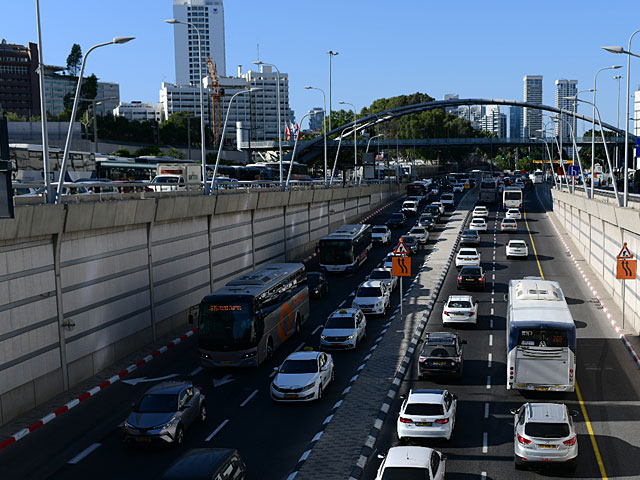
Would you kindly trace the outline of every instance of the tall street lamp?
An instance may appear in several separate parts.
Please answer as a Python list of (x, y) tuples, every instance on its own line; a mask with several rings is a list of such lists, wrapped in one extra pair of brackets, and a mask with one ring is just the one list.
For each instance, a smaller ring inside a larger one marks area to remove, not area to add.
[[(541, 140), (544, 144), (546, 148), (549, 159), (550, 167), (550, 171), (554, 184), (557, 189), (557, 183), (553, 169), (552, 156), (548, 144), (546, 140), (546, 135), (541, 135), (539, 138), (535, 136), (530, 136), (529, 139), (535, 141)], [(547, 132), (543, 129), (539, 129), (535, 132)], [(543, 167), (544, 165), (544, 150), (543, 152)]]
[[(616, 126), (619, 130), (620, 102), (620, 81), (622, 77), (621, 75), (618, 75), (611, 77), (615, 80), (617, 80), (618, 93), (617, 96), (617, 117)], [(616, 144), (616, 156), (615, 163), (616, 169), (619, 169), (619, 146), (617, 141)]]
[[(41, 121), (43, 156), (43, 177), (45, 189), (45, 203), (53, 203), (53, 192), (51, 186), (48, 137), (45, 91), (44, 82), (44, 76), (43, 49), (41, 33), (40, 18), (39, 0), (36, 0), (36, 14), (38, 42), (38, 69), (39, 81), (40, 101)], [(65, 386), (68, 382), (65, 379)]]
[(629, 123), (629, 114), (630, 80), (630, 61), (632, 56), (640, 58), (640, 55), (631, 52), (631, 43), (634, 36), (638, 33), (640, 33), (640, 29), (633, 32), (629, 38), (628, 45), (628, 49), (624, 50), (622, 46), (605, 46), (601, 48), (611, 53), (627, 55), (627, 70), (626, 93), (625, 129), (625, 143), (624, 148), (625, 152), (624, 179), (624, 185), (623, 206), (628, 206), (628, 173), (629, 153), (628, 149)]
[(356, 183), (358, 183), (357, 166), (357, 113), (356, 108), (354, 104), (348, 102), (340, 101), (339, 104), (345, 104), (350, 106), (353, 108), (354, 116), (354, 131), (353, 129), (354, 137), (354, 175)]
[(193, 23), (185, 21), (181, 21), (174, 18), (172, 19), (165, 20), (166, 23), (174, 25), (180, 24), (189, 26), (196, 31), (198, 40), (198, 76), (200, 104), (201, 156), (201, 163), (203, 187), (203, 193), (208, 195), (206, 179), (206, 152), (205, 129), (204, 110), (203, 75), (202, 41), (201, 40), (200, 30)]
[(330, 51), (326, 52), (329, 56), (329, 113), (329, 131), (332, 131), (331, 117), (332, 115), (332, 58), (340, 53), (336, 51), (328, 50)]
[(124, 44), (134, 39), (136, 37), (114, 37), (112, 41), (99, 44), (92, 46), (86, 53), (83, 58), (78, 78), (77, 87), (69, 123), (69, 125), (61, 167), (58, 182), (56, 198), (56, 203), (61, 203), (62, 196), (66, 174), (69, 152), (73, 134), (73, 126), (75, 119), (79, 102), (83, 76), (86, 60), (90, 53), (94, 50), (101, 47), (113, 44)]
[[(295, 158), (297, 148), (298, 140), (300, 136), (300, 132), (295, 136), (295, 137), (293, 150), (289, 166), (285, 186), (285, 190), (289, 190), (290, 178)], [(300, 125), (302, 125), (304, 119), (310, 116), (313, 112), (309, 112), (303, 116), (300, 120)], [(325, 113), (323, 110), (323, 116)]]
[(269, 66), (275, 68), (276, 72), (277, 104), (277, 116), (278, 134), (279, 156), (279, 177), (280, 185), (281, 189), (284, 189), (283, 178), (282, 153), (282, 144), (281, 137), (282, 133), (281, 124), (281, 117), (280, 94), (280, 72), (276, 65), (269, 63), (263, 62), (258, 60), (251, 63), (258, 66), (263, 65)]
[(230, 98), (226, 113), (224, 122), (220, 141), (213, 173), (210, 183), (209, 187), (207, 190), (209, 194), (213, 194), (213, 189), (214, 183), (216, 179), (221, 153), (222, 147), (224, 143), (224, 137), (231, 107), (233, 100), (239, 95), (263, 90), (258, 87), (253, 87), (253, 88), (242, 90), (236, 93)]
[(326, 96), (324, 90), (320, 88), (311, 86), (305, 86), (304, 88), (308, 90), (318, 90), (322, 93), (323, 97), (323, 125), (324, 147), (324, 179), (325, 187), (327, 184), (327, 142), (326, 113)]
[(575, 166), (575, 158), (577, 158), (580, 174), (581, 179), (584, 186), (585, 192), (586, 194), (586, 185), (584, 177), (584, 170), (581, 161), (577, 146), (575, 131), (572, 124), (565, 118), (559, 115), (555, 115), (554, 117), (558, 118), (569, 126), (570, 136), (572, 140), (573, 144), (573, 150), (576, 155), (572, 160)]

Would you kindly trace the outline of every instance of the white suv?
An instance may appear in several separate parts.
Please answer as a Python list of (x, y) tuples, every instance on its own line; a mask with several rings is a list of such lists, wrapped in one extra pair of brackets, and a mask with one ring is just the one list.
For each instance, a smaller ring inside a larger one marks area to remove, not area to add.
[(460, 268), (464, 266), (481, 266), (481, 255), (479, 251), (475, 248), (461, 248), (458, 253), (455, 260), (455, 264), (456, 268)]
[(374, 268), (371, 273), (367, 278), (367, 280), (377, 280), (383, 282), (387, 287), (390, 291), (394, 291), (398, 284), (398, 277), (392, 275), (392, 268)]
[(406, 215), (417, 215), (418, 211), (418, 202), (410, 200), (411, 201), (407, 201), (403, 202), (402, 208), (402, 212)]
[(526, 259), (528, 256), (528, 247), (525, 241), (521, 240), (510, 240), (506, 247), (506, 258), (509, 259), (512, 257), (521, 257)]
[(453, 295), (448, 297), (448, 299), (443, 308), (442, 321), (444, 327), (448, 326), (452, 324), (470, 324), (477, 325), (478, 303), (471, 295)]
[(472, 217), (481, 217), (486, 218), (489, 216), (489, 212), (486, 206), (476, 206), (473, 211)]
[(374, 280), (370, 280), (362, 283), (357, 289), (355, 297), (352, 302), (352, 307), (361, 309), (365, 314), (382, 315), (386, 314), (390, 305), (390, 292), (385, 283), (381, 281)]
[(414, 226), (407, 235), (417, 238), (416, 239), (420, 244), (425, 245), (429, 238), (429, 234), (428, 230), (424, 227), (420, 226)]
[(391, 232), (389, 228), (385, 225), (375, 225), (372, 229), (372, 241), (375, 243), (380, 243), (384, 245), (388, 245), (391, 240)]
[(457, 397), (446, 390), (432, 389), (411, 389), (400, 409), (397, 421), (397, 434), (400, 441), (411, 438), (443, 438), (450, 441), (454, 431), (457, 406)]
[(455, 200), (454, 194), (450, 193), (443, 193), (440, 198), (440, 202), (446, 207), (444, 208), (453, 208), (454, 206), (454, 198)]
[(356, 349), (359, 343), (366, 335), (366, 320), (363, 313), (360, 309), (348, 308), (343, 308), (333, 312), (328, 318), (321, 333), (320, 350), (335, 349)]
[(397, 446), (389, 449), (387, 455), (379, 454), (377, 458), (384, 458), (378, 470), (375, 480), (407, 478), (408, 473), (413, 478), (417, 478), (425, 480), (444, 480), (445, 476), (446, 457), (439, 452), (430, 448), (417, 446)]

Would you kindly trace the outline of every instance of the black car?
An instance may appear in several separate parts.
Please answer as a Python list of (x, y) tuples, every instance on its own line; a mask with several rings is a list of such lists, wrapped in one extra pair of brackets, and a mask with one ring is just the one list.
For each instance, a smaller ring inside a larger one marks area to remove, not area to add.
[(161, 478), (163, 480), (194, 479), (208, 479), (243, 480), (246, 478), (246, 466), (237, 450), (224, 448), (196, 448), (188, 451), (179, 459), (165, 472)]
[(460, 242), (461, 245), (480, 245), (481, 240), (480, 239), (480, 233), (476, 230), (466, 229), (461, 233)]
[(419, 248), (419, 244), (417, 239), (415, 237), (407, 235), (404, 235), (400, 237), (409, 251), (410, 254), (413, 255), (417, 254)]
[(421, 380), (426, 376), (454, 376), (461, 379), (463, 372), (463, 352), (462, 345), (468, 343), (461, 339), (457, 333), (447, 332), (431, 332), (426, 335), (422, 349), (419, 357), (418, 370), (418, 375)]
[(457, 288), (461, 289), (478, 288), (484, 290), (485, 286), (485, 273), (482, 267), (478, 266), (463, 266), (459, 273), (457, 280)]
[(421, 226), (425, 228), (429, 231), (433, 231), (436, 227), (436, 223), (435, 217), (430, 213), (426, 213), (428, 214), (422, 214), (419, 219), (418, 221), (418, 225)]
[(325, 277), (322, 273), (318, 272), (307, 272), (307, 280), (309, 292), (310, 295), (320, 298), (329, 293), (329, 285)]
[(438, 206), (430, 204), (430, 205), (425, 206), (424, 211), (424, 213), (428, 213), (431, 214), (434, 219), (435, 219), (436, 223), (440, 222), (441, 216), (440, 210)]
[(386, 225), (391, 228), (404, 226), (406, 221), (406, 218), (404, 214), (399, 212), (397, 213), (393, 213), (388, 220), (387, 219)]

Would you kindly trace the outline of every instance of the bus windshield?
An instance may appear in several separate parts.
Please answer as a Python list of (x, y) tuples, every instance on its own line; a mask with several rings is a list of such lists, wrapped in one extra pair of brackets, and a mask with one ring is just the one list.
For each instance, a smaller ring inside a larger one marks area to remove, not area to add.
[(505, 200), (520, 200), (523, 194), (519, 191), (505, 191)]
[(239, 300), (230, 298), (228, 302), (223, 299), (213, 304), (200, 304), (199, 339), (200, 347), (212, 350), (222, 350), (226, 349), (239, 350), (250, 348), (255, 346), (257, 342), (252, 305), (247, 299)]
[(324, 240), (320, 242), (320, 264), (329, 265), (349, 265), (353, 263), (353, 248), (351, 240)]

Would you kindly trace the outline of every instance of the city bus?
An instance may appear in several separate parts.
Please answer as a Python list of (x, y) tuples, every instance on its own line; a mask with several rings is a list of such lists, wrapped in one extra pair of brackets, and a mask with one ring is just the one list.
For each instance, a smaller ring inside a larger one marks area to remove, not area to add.
[(522, 208), (523, 204), (523, 191), (518, 187), (514, 187), (510, 186), (504, 188), (503, 195), (503, 209), (516, 208)]
[(417, 182), (413, 182), (407, 185), (406, 189), (407, 191), (407, 196), (417, 196), (422, 198), (428, 196), (428, 188), (426, 182), (419, 181)]
[(299, 333), (302, 326), (309, 316), (309, 300), (306, 271), (302, 263), (279, 263), (266, 265), (230, 281), (223, 287), (204, 297), (199, 305), (198, 322), (198, 346), (202, 365), (209, 367), (233, 367), (256, 366), (272, 356), (275, 350), (294, 334)]
[(542, 184), (544, 180), (544, 175), (542, 171), (543, 170), (536, 170), (533, 174), (533, 183), (536, 184)]
[(485, 177), (480, 182), (479, 197), (479, 201), (483, 203), (496, 203), (498, 195), (497, 180), (493, 178)]
[(561, 288), (557, 282), (545, 280), (539, 277), (526, 277), (520, 280), (509, 280), (506, 336), (507, 340), (507, 389), (574, 392), (575, 386), (576, 361), (576, 327)]
[(342, 226), (332, 233), (320, 239), (319, 244), (319, 259), (320, 269), (325, 272), (343, 272), (350, 273), (354, 272), (367, 260), (369, 252), (372, 247), (372, 240), (371, 236), (372, 228), (370, 224), (355, 224), (351, 225), (347, 224)]

